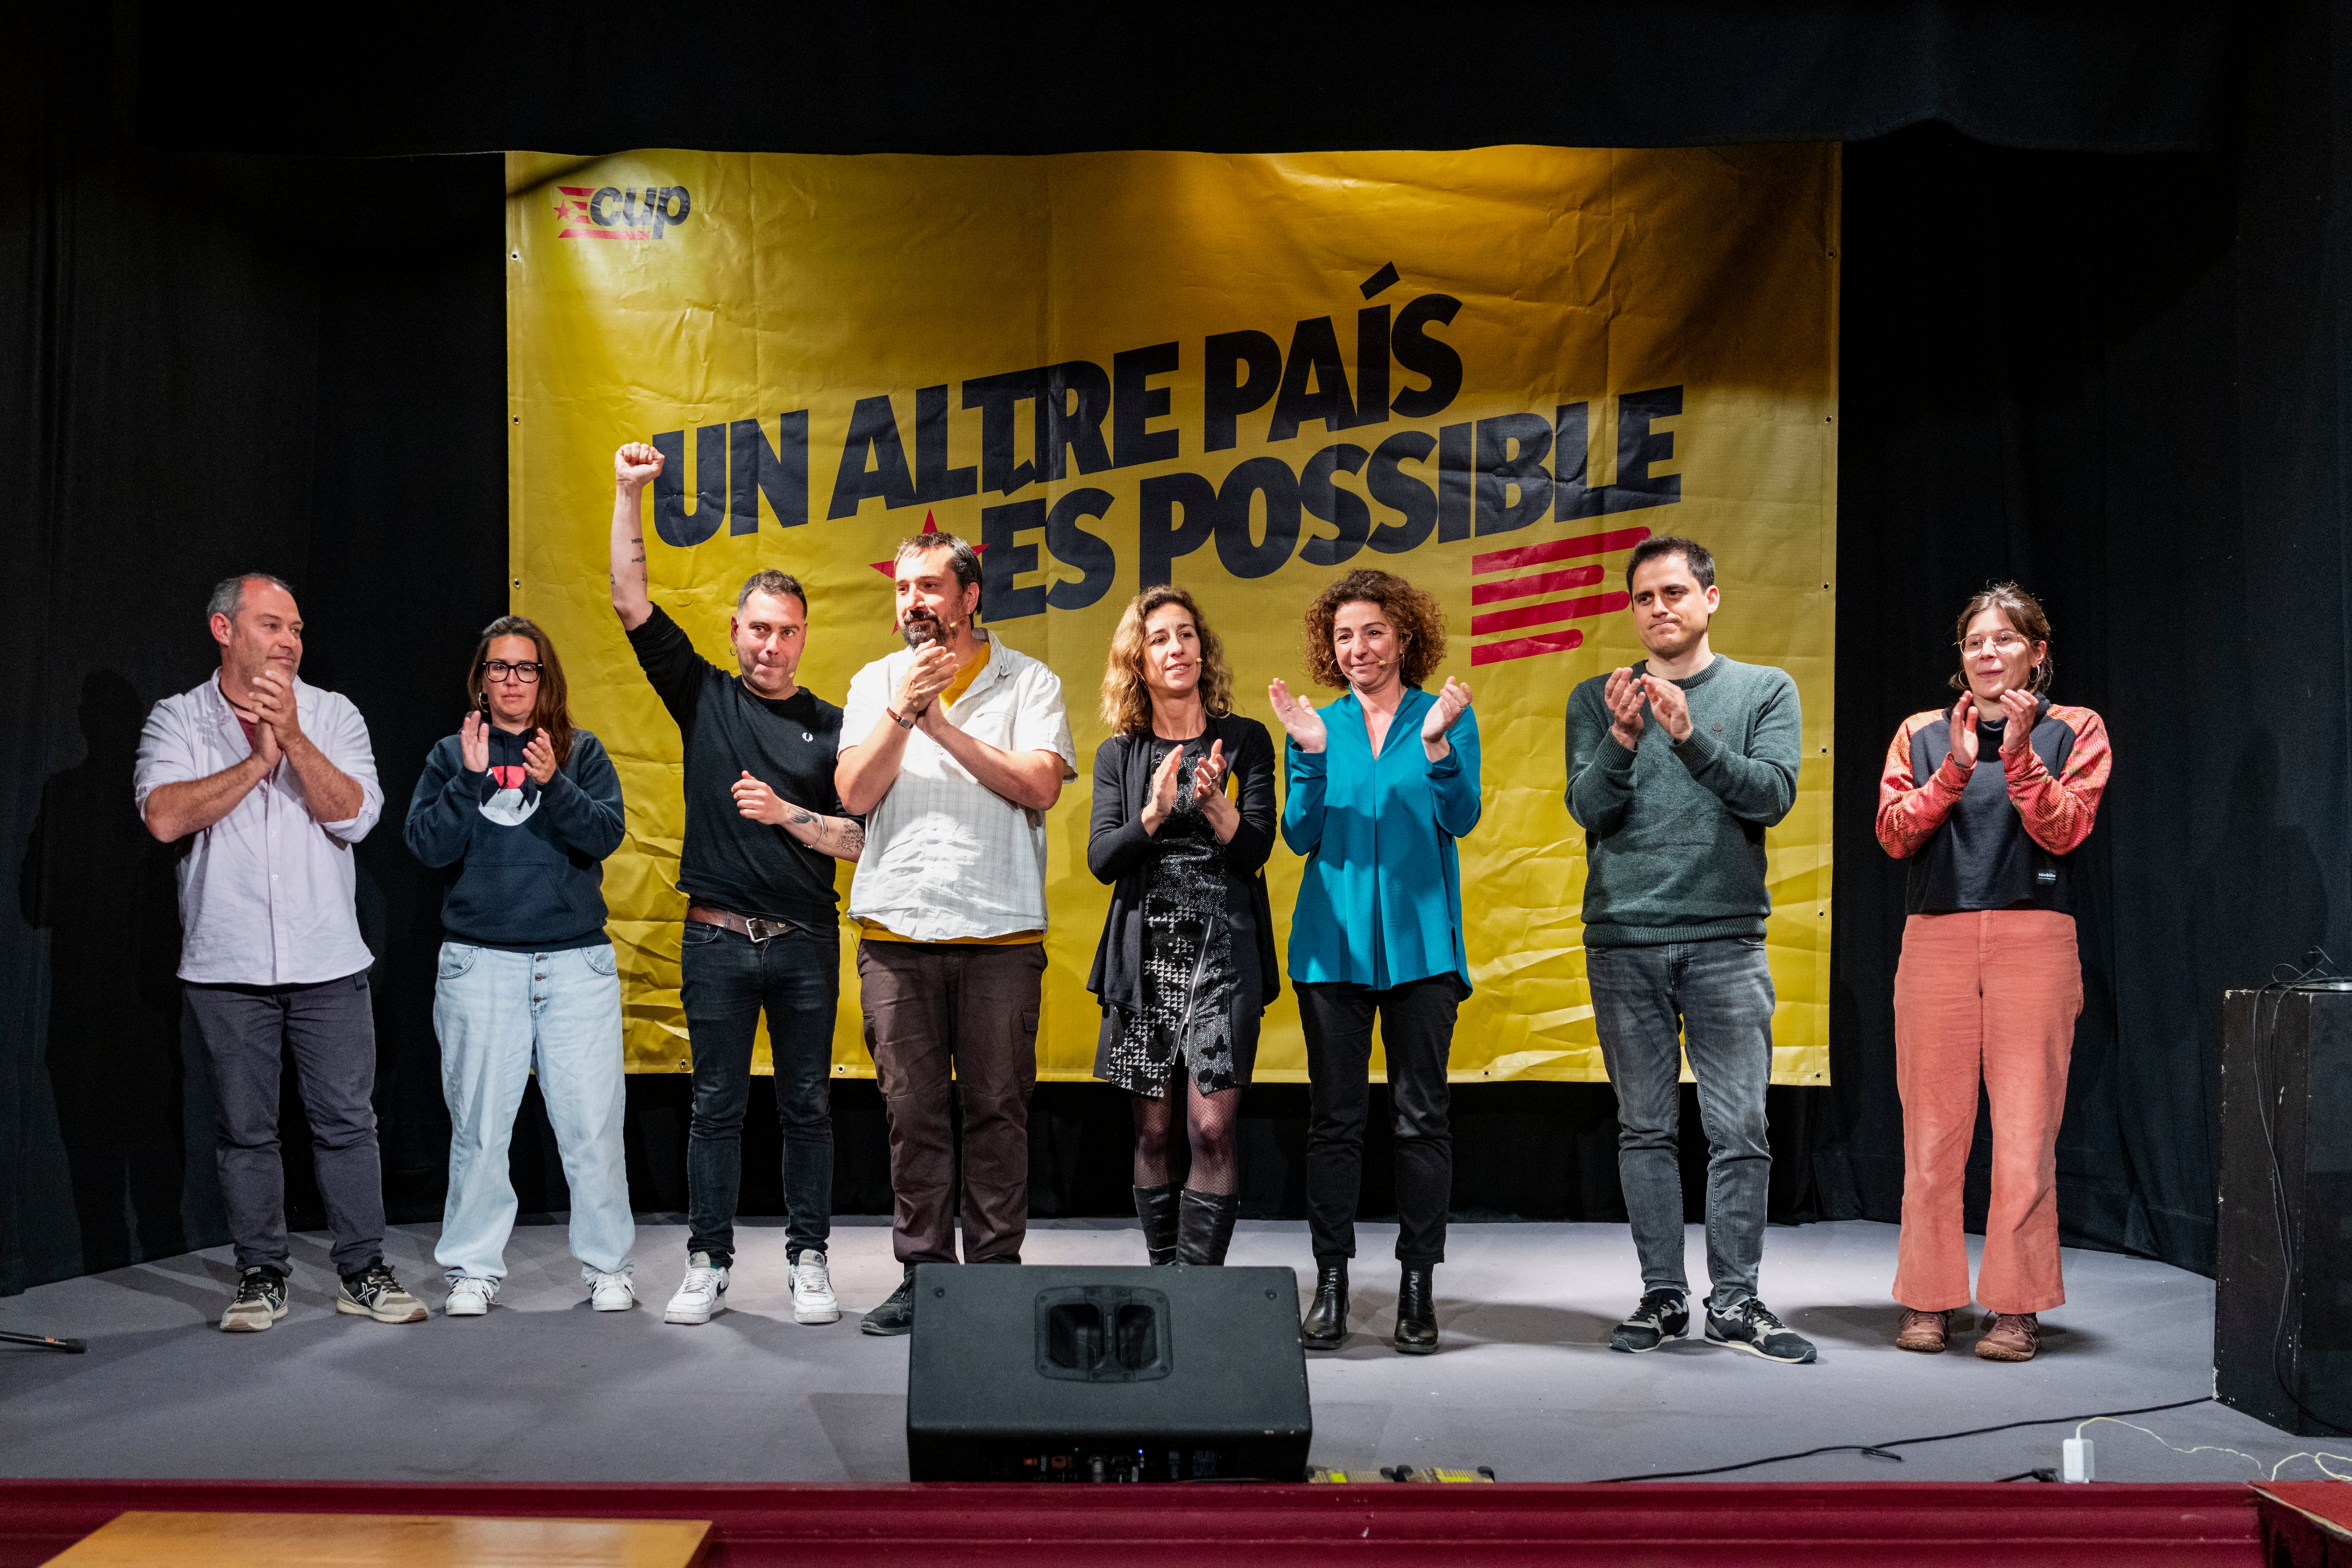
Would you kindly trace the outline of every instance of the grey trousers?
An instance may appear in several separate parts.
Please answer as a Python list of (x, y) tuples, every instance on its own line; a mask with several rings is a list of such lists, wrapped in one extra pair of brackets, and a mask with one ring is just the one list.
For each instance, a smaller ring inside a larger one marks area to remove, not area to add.
[(1621, 1182), (1646, 1290), (1667, 1288), (1687, 1291), (1683, 1194), (1677, 1156), (1680, 1056), (1687, 1050), (1709, 1152), (1706, 1225), (1712, 1306), (1720, 1312), (1758, 1293), (1770, 1166), (1765, 1104), (1771, 1063), (1771, 1019), (1776, 997), (1762, 938), (1734, 937), (1653, 946), (1587, 948), (1588, 974), (1599, 1041), (1619, 1105)]
[(379, 1151), (373, 1100), (375, 1042), (368, 974), (364, 972), (316, 984), (276, 986), (188, 984), (184, 987), (185, 1024), (202, 1044), (218, 1110), (217, 1169), (239, 1269), (265, 1267), (289, 1272), (283, 1170), (278, 1132), (281, 1054), (289, 1047), (312, 1135), (314, 1167), (334, 1239), (330, 1258), (339, 1274), (355, 1274), (382, 1255), (384, 1224)]

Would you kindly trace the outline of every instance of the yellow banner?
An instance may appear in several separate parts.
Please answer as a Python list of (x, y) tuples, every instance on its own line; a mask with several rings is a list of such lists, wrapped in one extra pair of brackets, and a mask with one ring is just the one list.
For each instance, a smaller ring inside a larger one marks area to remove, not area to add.
[[(605, 873), (634, 1070), (682, 1070), (689, 1057), (677, 989), (680, 736), (637, 668), (607, 598), (613, 449), (648, 438), (669, 458), (646, 501), (651, 590), (710, 659), (732, 669), (727, 619), (743, 577), (762, 566), (797, 574), (812, 596), (802, 684), (839, 703), (856, 669), (896, 647), (887, 560), (927, 520), (985, 545), (985, 624), (1062, 676), (1081, 769), (1050, 817), (1052, 924), (1038, 1058), (1043, 1078), (1087, 1078), (1100, 1016), (1084, 987), (1108, 895), (1085, 870), (1089, 773), (1105, 647), (1123, 604), (1144, 584), (1172, 579), (1194, 590), (1229, 648), (1245, 712), (1273, 725), (1263, 693), (1276, 676), (1305, 689), (1300, 614), (1324, 583), (1360, 565), (1393, 570), (1438, 595), (1448, 618), (1448, 674), (1472, 683), (1483, 742), (1485, 819), (1460, 848), (1474, 994), (1462, 1010), (1451, 1064), (1456, 1080), (1602, 1079), (1581, 951), (1582, 836), (1565, 812), (1562, 708), (1575, 682), (1642, 656), (1622, 595), (1625, 552), (1648, 531), (1697, 537), (1720, 563), (1719, 652), (1791, 671), (1804, 702), (1804, 763), (1795, 810), (1769, 836), (1777, 1082), (1827, 1082), (1839, 150), (1814, 145), (1615, 151), (1539, 148), (1266, 156), (1130, 153), (1025, 158), (833, 157), (650, 151), (591, 160), (511, 154), (508, 218), (511, 602), (550, 629), (568, 665), (575, 720), (603, 737), (625, 787), (630, 837)], [(1267, 1016), (1258, 1079), (1304, 1080), (1297, 1008), (1287, 990)], [(848, 932), (835, 1071), (866, 1075)], [(1287, 924), (1302, 863), (1279, 847), (1268, 871), (1276, 919)]]

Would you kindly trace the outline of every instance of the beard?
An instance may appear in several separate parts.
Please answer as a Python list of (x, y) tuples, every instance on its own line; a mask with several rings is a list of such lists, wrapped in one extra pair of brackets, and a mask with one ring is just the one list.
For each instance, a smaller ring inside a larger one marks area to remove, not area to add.
[(909, 612), (900, 624), (899, 631), (908, 647), (918, 653), (931, 644), (948, 641), (951, 630), (942, 624), (934, 614), (925, 609), (917, 609)]

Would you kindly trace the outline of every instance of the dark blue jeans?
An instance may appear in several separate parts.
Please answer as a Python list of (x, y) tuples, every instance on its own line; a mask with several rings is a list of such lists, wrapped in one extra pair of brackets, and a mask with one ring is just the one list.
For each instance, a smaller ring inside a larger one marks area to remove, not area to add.
[(1598, 1037), (1619, 1104), (1621, 1182), (1646, 1289), (1675, 1289), (1686, 1291), (1684, 1205), (1677, 1152), (1680, 1059), (1687, 1049), (1709, 1152), (1706, 1230), (1712, 1306), (1721, 1311), (1757, 1293), (1767, 1209), (1769, 1162), (1765, 1099), (1771, 1066), (1771, 1023), (1775, 996), (1762, 937), (1734, 937), (1640, 947), (1587, 947), (1587, 966)]
[(691, 921), (685, 922), (681, 953), (681, 996), (692, 1048), (693, 1104), (688, 1151), (689, 1251), (707, 1252), (714, 1267), (730, 1265), (740, 1183), (741, 1132), (749, 1099), (752, 1050), (759, 1015), (765, 1008), (773, 1059), (775, 1094), (782, 1137), (782, 1180), (787, 1209), (787, 1256), (810, 1248), (824, 1251), (830, 1229), (834, 1158), (830, 1102), (831, 1048), (838, 996), (838, 935), (832, 928), (814, 933), (798, 928), (758, 944), (739, 932)]

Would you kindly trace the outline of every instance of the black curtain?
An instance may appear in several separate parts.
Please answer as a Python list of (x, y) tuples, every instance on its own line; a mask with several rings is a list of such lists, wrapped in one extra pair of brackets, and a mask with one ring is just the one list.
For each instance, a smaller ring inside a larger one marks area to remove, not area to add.
[(472, 6), (438, 26), (404, 10), (399, 34), (335, 48), (307, 28), (224, 28), (201, 10), (148, 4), (140, 6), (138, 133), (144, 143), (250, 152), (401, 154), (520, 149), (583, 153), (656, 147), (806, 153), (1041, 153), (1128, 148), (1251, 152), (1531, 143), (1611, 147), (1866, 139), (1933, 120), (1998, 145), (2131, 152), (2209, 146), (2224, 135), (2237, 84), (2230, 64), (2258, 9), (2178, 0), (1679, 0), (1639, 5), (1506, 4), (1411, 15), (1303, 5), (1234, 11), (1134, 6), (1086, 16), (992, 8), (712, 5), (659, 16), (617, 0), (580, 0), (570, 5)]
[[(17, 450), (16, 610), (0, 635), (0, 830), (20, 891), (0, 911), (0, 1290), (221, 1240), (202, 1079), (179, 1040), (169, 858), (129, 813), (130, 752), (146, 706), (210, 668), (197, 607), (213, 579), (252, 567), (294, 580), (311, 626), (308, 675), (352, 695), (370, 721), (392, 815), (450, 716), (470, 637), (506, 603), (502, 214), (498, 158), (414, 155), (512, 145), (582, 152), (635, 145), (953, 153), (1157, 145), (1221, 149), (1846, 139), (1833, 1089), (1772, 1091), (1776, 1217), (1895, 1216), (1901, 1180), (1887, 998), (1900, 918), (1899, 879), (1869, 835), (1879, 753), (1901, 716), (1939, 700), (1951, 613), (1989, 575), (2025, 579), (2057, 618), (2062, 694), (2106, 714), (2119, 752), (2083, 919), (2089, 993), (2060, 1163), (2068, 1236), (2210, 1268), (2216, 994), (2319, 942), (2344, 955), (2347, 633), (2336, 458), (2342, 387), (2339, 79), (2346, 51), (2328, 10), (1913, 5), (1654, 6), (1636, 16), (1477, 13), (1425, 37), (1255, 18), (1245, 38), (963, 26), (908, 35), (841, 7), (776, 21), (740, 7), (645, 29), (639, 15), (499, 13), (346, 49), (298, 28), (262, 38), (161, 7), (34, 16), (16, 32), (19, 89), (0, 110), (27, 185), (0, 214), (0, 423)], [(436, 1216), (446, 1136), (428, 1015), (438, 890), (385, 826), (361, 849), (362, 927), (379, 956), (380, 1109), (394, 1216)], [(1457, 1213), (1622, 1219), (1605, 1086), (1459, 1087)], [(1032, 1175), (1038, 1213), (1116, 1213), (1125, 1205), (1127, 1113), (1114, 1091), (1076, 1084), (1039, 1093)], [(1298, 1214), (1304, 1089), (1252, 1089), (1243, 1125), (1250, 1212)], [(640, 1209), (683, 1207), (684, 1079), (632, 1080), (629, 1174)], [(887, 1211), (887, 1165), (871, 1084), (835, 1085), (844, 1210)], [(525, 1208), (562, 1206), (551, 1142), (528, 1107), (515, 1158)], [(746, 1211), (782, 1206), (765, 1099), (749, 1123)], [(294, 1220), (319, 1224), (297, 1109), (289, 1105)], [(1376, 1133), (1365, 1205), (1388, 1203)]]
[[(1902, 916), (1901, 870), (1875, 848), (1870, 808), (1885, 744), (1905, 714), (1948, 702), (1953, 616), (1967, 595), (1994, 577), (2026, 582), (2053, 615), (2058, 696), (2101, 711), (2116, 747), (2114, 779), (2087, 856), (2081, 931), (2086, 991), (2059, 1148), (2061, 1226), (2070, 1240), (2145, 1252), (2211, 1272), (2217, 1162), (2220, 994), (2307, 963), (2315, 946), (2351, 964), (2352, 827), (2347, 810), (2352, 647), (2344, 498), (2346, 40), (2336, 12), (2313, 6), (2283, 16), (2250, 48), (2243, 118), (2229, 145), (2208, 153), (2118, 157), (2004, 152), (1929, 132), (1847, 148), (1843, 261), (1833, 1079), (1815, 1171), (1817, 1212), (1897, 1218), (1903, 1158), (1888, 1002)], [(1986, 1143), (1980, 1119), (1970, 1205), (1981, 1216)]]
[[(476, 634), (507, 602), (500, 169), (496, 158), (325, 162), (144, 149), (128, 134), (127, 27), (100, 9), (52, 7), (24, 20), (16, 86), (1, 110), (26, 188), (0, 218), (0, 421), (13, 450), (9, 613), (0, 626), (0, 862), (17, 888), (0, 915), (0, 1290), (218, 1242), (226, 1237), (212, 1173), (212, 1112), (202, 1071), (181, 1040), (171, 853), (148, 837), (130, 807), (132, 753), (148, 706), (202, 679), (214, 660), (201, 610), (211, 584), (236, 570), (267, 570), (294, 583), (310, 628), (305, 678), (352, 695), (368, 721), (387, 791), (387, 818), (359, 853), (361, 926), (379, 962), (379, 1100), (388, 1195), (405, 1215), (438, 1213), (447, 1141), (428, 1015), (438, 893), (401, 848), (397, 823), (425, 752), (462, 706), (463, 663)], [(298, 1223), (322, 1224), (299, 1102), (287, 1097), (289, 1207)]]

